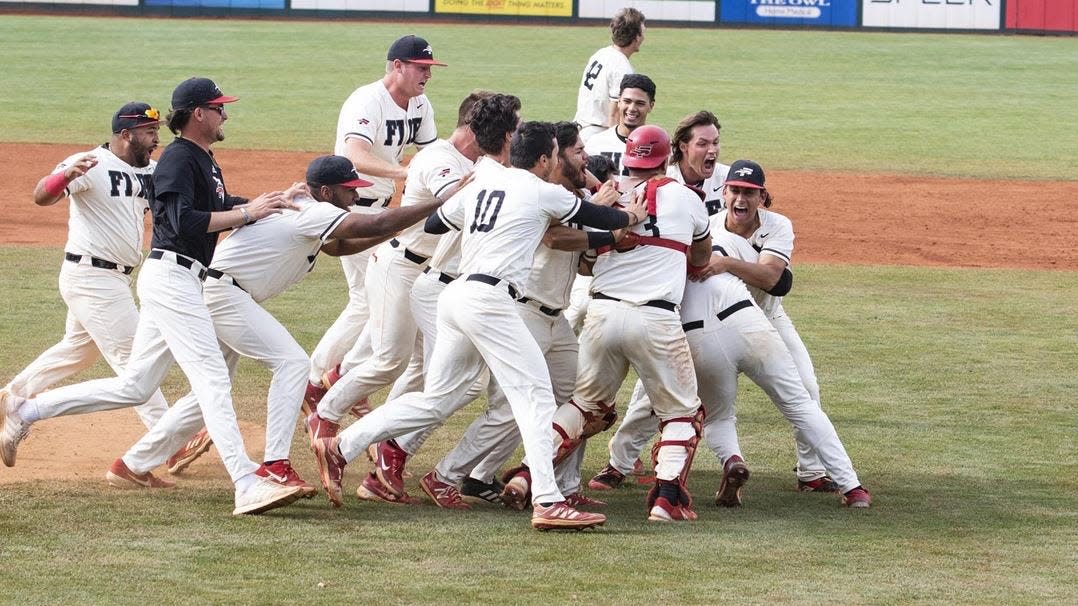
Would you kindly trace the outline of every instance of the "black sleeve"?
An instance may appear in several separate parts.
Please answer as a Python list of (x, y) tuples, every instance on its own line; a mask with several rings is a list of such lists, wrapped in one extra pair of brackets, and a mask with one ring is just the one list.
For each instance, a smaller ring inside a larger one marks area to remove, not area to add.
[(787, 268), (785, 268), (776, 284), (769, 290), (767, 292), (772, 295), (781, 297), (786, 295), (791, 291), (793, 279), (792, 272)]
[(623, 228), (629, 225), (631, 218), (626, 212), (609, 207), (594, 204), (583, 200), (577, 212), (566, 219), (583, 225), (600, 229), (610, 230)]
[(224, 205), (225, 210), (230, 210), (239, 205), (243, 205), (248, 203), (249, 199), (243, 197), (230, 195), (226, 197)]
[(158, 201), (164, 205), (165, 215), (172, 228), (173, 233), (178, 234), (181, 239), (190, 239), (194, 241), (204, 237), (207, 231), (211, 213), (194, 209), (191, 197), (177, 192), (168, 192), (157, 196)]
[(444, 234), (450, 232), (450, 226), (443, 221), (439, 213), (436, 211), (429, 215), (424, 225), (424, 232), (432, 234)]
[(609, 231), (601, 231), (599, 232), (587, 232), (587, 236), (588, 248), (593, 250), (605, 246), (612, 246), (615, 242), (615, 238), (613, 232)]

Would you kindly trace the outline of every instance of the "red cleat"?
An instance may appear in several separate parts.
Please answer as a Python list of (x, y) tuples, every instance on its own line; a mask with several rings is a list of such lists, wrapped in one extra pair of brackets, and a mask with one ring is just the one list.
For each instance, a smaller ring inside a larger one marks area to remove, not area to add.
[(207, 452), (212, 444), (212, 441), (208, 433), (207, 429), (203, 428), (198, 432), (166, 462), (167, 468), (170, 474), (179, 474), (203, 454)]
[(748, 480), (750, 475), (750, 470), (739, 455), (733, 455), (726, 461), (719, 489), (715, 495), (715, 505), (726, 507), (738, 507), (742, 505), (741, 494), (741, 489)]
[(508, 508), (520, 511), (524, 511), (531, 502), (530, 483), (530, 471), (525, 465), (509, 470), (503, 477), (505, 485), (500, 496), (501, 502)]
[(318, 493), (317, 488), (304, 481), (292, 467), (287, 459), (276, 461), (268, 465), (262, 464), (255, 473), (262, 478), (285, 486), (294, 487), (298, 487), (302, 489), (301, 498), (312, 498)]
[(340, 427), (339, 424), (323, 419), (316, 413), (313, 413), (306, 418), (305, 425), (313, 450), (315, 443), (319, 440), (333, 438), (337, 436)]
[(438, 479), (436, 472), (432, 471), (420, 479), (420, 486), (424, 493), (428, 495), (438, 507), (449, 509), (466, 510), (471, 508), (468, 504), (463, 501), (458, 489), (454, 486)]
[(371, 471), (365, 478), (356, 492), (357, 497), (362, 500), (384, 502), (399, 505), (409, 505), (414, 503), (411, 497), (406, 493), (400, 496), (395, 495), (391, 492), (383, 485), (375, 474)]
[(680, 521), (693, 521), (697, 519), (697, 514), (688, 506), (680, 504), (673, 504), (665, 497), (660, 496), (656, 500), (649, 513), (648, 521), (655, 521), (669, 522)]
[(170, 489), (176, 486), (175, 482), (156, 477), (152, 473), (136, 474), (127, 467), (121, 458), (117, 458), (105, 475), (108, 484), (113, 487), (120, 488), (159, 488)]
[(617, 489), (625, 479), (625, 475), (620, 472), (608, 464), (588, 482), (588, 487), (593, 490), (600, 490), (600, 491)]
[(407, 460), (408, 454), (396, 444), (395, 440), (386, 440), (379, 445), (375, 465), (375, 472), (379, 480), (393, 495), (400, 497), (405, 495), (403, 472)]
[(532, 527), (538, 530), (581, 530), (603, 525), (607, 518), (601, 514), (577, 511), (562, 500), (547, 507), (540, 505), (534, 505), (531, 523)]
[(347, 462), (341, 454), (338, 445), (338, 437), (320, 439), (314, 442), (313, 448), (317, 465), (319, 469), (320, 479), (329, 500), (334, 507), (341, 507), (343, 503), (342, 492), (343, 475)]
[(300, 407), (305, 417), (315, 413), (318, 405), (329, 389), (325, 387), (320, 383), (318, 384), (308, 382), (306, 389), (304, 398)]
[(586, 496), (582, 493), (578, 492), (566, 497), (565, 502), (570, 506), (577, 509), (584, 508), (599, 508), (608, 506), (606, 502)]
[(845, 493), (842, 499), (842, 504), (850, 508), (870, 508), (872, 499), (868, 491), (861, 486), (859, 486)]

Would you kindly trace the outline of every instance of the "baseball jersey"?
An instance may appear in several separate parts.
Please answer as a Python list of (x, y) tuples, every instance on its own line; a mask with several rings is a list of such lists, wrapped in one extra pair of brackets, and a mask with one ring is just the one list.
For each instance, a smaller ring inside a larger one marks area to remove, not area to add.
[(582, 203), (579, 197), (560, 186), (543, 181), (529, 171), (505, 167), (485, 156), (476, 164), (473, 181), (452, 197), (437, 211), (444, 223), (461, 231), (461, 275), (481, 273), (505, 280), (520, 292), (527, 279), (535, 253), (547, 228), (553, 223), (567, 222), (579, 209)]
[[(423, 149), (413, 157), (408, 167), (408, 175), (401, 201), (401, 207), (429, 203), (445, 198), (444, 194), (451, 189), (458, 181), (472, 170), (474, 163), (462, 154), (448, 140), (438, 140)], [(410, 250), (425, 257), (433, 255), (439, 236), (425, 232), (423, 222), (419, 222), (403, 231), (396, 239)]]
[[(677, 304), (681, 301), (685, 289), (687, 262), (685, 253), (673, 249), (655, 245), (640, 245), (624, 252), (613, 250), (599, 256), (593, 267), (592, 293), (599, 292), (637, 305), (653, 300), (662, 300)], [(645, 222), (632, 227), (631, 231), (637, 235), (666, 238), (689, 246), (694, 242), (707, 238), (710, 232), (707, 214), (697, 194), (681, 184), (672, 182), (656, 189), (656, 215), (650, 215)], [(645, 188), (646, 180), (622, 196), (626, 203), (636, 190)]]
[(672, 164), (668, 167), (667, 175), (677, 181), (691, 186), (703, 192), (705, 204), (709, 217), (719, 213), (724, 207), (723, 186), (729, 171), (729, 166), (716, 162), (712, 176), (700, 183), (686, 183), (678, 164)]
[[(783, 215), (760, 208), (758, 212), (760, 225), (747, 240), (754, 251), (761, 255), (767, 254), (780, 258), (789, 267), (792, 258), (794, 235), (791, 221)], [(762, 290), (750, 286), (748, 287), (754, 298), (769, 318), (781, 309), (781, 298), (771, 295)], [(711, 218), (712, 225), (716, 232), (725, 231), (726, 209)], [(742, 259), (751, 262), (758, 262), (759, 257)]]
[(584, 69), (578, 93), (577, 108), (574, 121), (582, 126), (588, 125), (609, 126), (610, 104), (620, 96), (620, 85), (623, 77), (634, 72), (628, 58), (616, 47), (612, 45), (598, 50), (590, 57)]
[(240, 227), (221, 242), (215, 253), (211, 267), (228, 275), (258, 303), (272, 297), (301, 280), (313, 267), (321, 247), (349, 213), (327, 202), (319, 202), (309, 198), (296, 198), (297, 210), (286, 209), (279, 214), (272, 214), (251, 224)]
[[(405, 147), (411, 144), (422, 147), (435, 141), (437, 136), (432, 106), (425, 94), (409, 99), (407, 109), (403, 109), (396, 104), (382, 81), (378, 80), (355, 90), (343, 104), (339, 116), (334, 154), (344, 156), (347, 139), (362, 138), (371, 144), (371, 151), (376, 157), (389, 163), (399, 165)], [(389, 177), (378, 177), (359, 173), (363, 178), (373, 183), (371, 187), (357, 189), (362, 198), (390, 198), (394, 192), (394, 180)]]
[[(563, 310), (569, 307), (573, 283), (577, 275), (577, 270), (582, 251), (569, 251), (553, 249), (545, 245), (540, 245), (536, 250), (531, 269), (523, 291), (528, 298), (533, 299), (548, 307)], [(590, 200), (590, 193), (585, 190), (577, 193), (585, 200)], [(569, 223), (568, 227), (582, 228), (578, 225)]]
[(627, 139), (619, 134), (616, 125), (606, 130), (589, 137), (585, 144), (585, 152), (589, 155), (601, 155), (610, 159), (617, 168), (617, 174), (628, 177), (628, 169), (623, 166), (622, 161)]
[[(687, 282), (684, 297), (681, 305), (682, 323), (713, 319), (720, 312), (741, 301), (753, 298), (744, 282), (731, 273), (723, 273), (711, 277), (701, 282)], [(756, 260), (757, 253), (744, 238), (723, 230), (712, 230), (712, 248), (715, 253), (750, 261)]]
[[(92, 151), (99, 163), (83, 175), (71, 181), (65, 189), (70, 198), (68, 239), (64, 250), (75, 254), (88, 255), (123, 265), (132, 267), (140, 265), (145, 213), (149, 208), (149, 199), (152, 195), (152, 174), (157, 163), (152, 159), (147, 167), (137, 168), (131, 166), (118, 157), (105, 144)], [(70, 156), (57, 165), (52, 174), (60, 173), (75, 164), (86, 152)]]

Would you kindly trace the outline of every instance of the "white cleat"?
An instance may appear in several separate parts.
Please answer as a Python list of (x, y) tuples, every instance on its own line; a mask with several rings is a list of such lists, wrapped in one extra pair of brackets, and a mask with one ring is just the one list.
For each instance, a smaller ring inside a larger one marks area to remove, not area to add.
[(15, 395), (5, 389), (0, 392), (0, 409), (3, 413), (3, 426), (0, 432), (0, 457), (6, 466), (11, 467), (15, 465), (17, 449), (20, 442), (26, 438), (29, 433), (31, 424), (24, 422), (18, 412), (19, 407), (25, 402), (24, 398)]
[(237, 491), (235, 498), (235, 508), (232, 515), (242, 515), (246, 514), (255, 515), (263, 513), (270, 510), (288, 505), (299, 499), (304, 494), (304, 488), (297, 486), (287, 486), (259, 478), (243, 492)]

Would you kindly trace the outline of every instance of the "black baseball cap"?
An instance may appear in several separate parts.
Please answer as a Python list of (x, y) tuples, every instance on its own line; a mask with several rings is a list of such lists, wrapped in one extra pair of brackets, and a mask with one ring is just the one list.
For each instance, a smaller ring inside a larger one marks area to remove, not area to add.
[(327, 155), (316, 158), (309, 164), (306, 175), (306, 182), (322, 185), (340, 185), (352, 188), (369, 187), (372, 183), (359, 177), (351, 161), (345, 157), (333, 155)]
[(156, 125), (160, 123), (160, 111), (146, 103), (140, 102), (129, 102), (121, 107), (114, 115), (112, 119), (112, 133), (117, 134), (126, 129), (131, 129), (144, 126)]
[(223, 104), (237, 101), (238, 97), (224, 95), (214, 82), (208, 78), (192, 77), (180, 83), (173, 91), (171, 105), (173, 109), (192, 109), (199, 106), (210, 104)]
[(765, 176), (762, 167), (758, 164), (750, 160), (737, 160), (731, 166), (729, 170), (724, 184), (760, 189), (765, 189)]
[(424, 39), (414, 35), (407, 35), (396, 40), (389, 49), (387, 56), (387, 61), (397, 60), (426, 65), (446, 66), (447, 65), (434, 59), (431, 45)]

